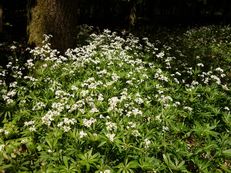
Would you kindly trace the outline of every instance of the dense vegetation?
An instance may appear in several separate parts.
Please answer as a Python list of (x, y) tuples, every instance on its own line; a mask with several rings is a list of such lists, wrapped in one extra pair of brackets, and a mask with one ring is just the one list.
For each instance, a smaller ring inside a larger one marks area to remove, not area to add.
[[(30, 50), (31, 56), (24, 64), (21, 57), (16, 56), (17, 46), (11, 45), (12, 54), (10, 62), (5, 67), (1, 67), (0, 93), (1, 91), (0, 106), (0, 172), (98, 172), (102, 173), (117, 172), (129, 173), (136, 172), (230, 172), (231, 168), (231, 121), (230, 108), (231, 98), (230, 83), (231, 73), (230, 69), (231, 57), (230, 41), (231, 27), (209, 27), (195, 28), (179, 33), (159, 32), (151, 42), (148, 38), (138, 38), (130, 34), (117, 33), (106, 30), (98, 34), (92, 33), (84, 44), (73, 49), (68, 49), (64, 55), (59, 55), (58, 51), (50, 48), (49, 40), (50, 36), (45, 36), (44, 45)], [(78, 38), (85, 40), (88, 36), (86, 30), (79, 34)], [(90, 32), (91, 28), (85, 28)]]

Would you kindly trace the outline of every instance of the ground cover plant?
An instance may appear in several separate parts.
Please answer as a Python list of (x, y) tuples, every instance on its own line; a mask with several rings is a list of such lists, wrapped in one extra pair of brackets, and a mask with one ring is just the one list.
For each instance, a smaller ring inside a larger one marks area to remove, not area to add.
[[(230, 31), (229, 26), (222, 30), (212, 27), (197, 28), (189, 30), (185, 34), (173, 38), (169, 37), (168, 43), (158, 40), (151, 42), (146, 38), (137, 38), (130, 34), (126, 36), (107, 30), (99, 34), (91, 34), (87, 44), (66, 51), (65, 55), (59, 55), (58, 51), (50, 48), (49, 40), (51, 36), (45, 36), (44, 45), (30, 50), (32, 57), (20, 65), (20, 59), (13, 56), (5, 68), (1, 67), (0, 89), (1, 93), (0, 102), (1, 106), (0, 127), (0, 172), (96, 172), (100, 173), (119, 172), (125, 173), (140, 172), (209, 172), (231, 172), (231, 118), (230, 111), (231, 107), (230, 74), (230, 42), (228, 37), (217, 37)], [(6, 81), (6, 75), (13, 77), (10, 81)], [(215, 35), (210, 33), (217, 30)], [(211, 35), (203, 38), (204, 34)], [(209, 41), (214, 36), (213, 42)], [(11, 47), (13, 52), (16, 47)]]

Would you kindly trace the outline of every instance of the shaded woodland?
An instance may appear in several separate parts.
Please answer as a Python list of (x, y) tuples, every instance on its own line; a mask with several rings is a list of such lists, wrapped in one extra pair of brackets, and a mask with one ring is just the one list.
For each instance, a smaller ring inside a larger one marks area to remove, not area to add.
[(43, 34), (53, 35), (53, 39), (50, 41), (53, 47), (63, 52), (68, 48), (74, 47), (79, 42), (76, 38), (78, 32), (77, 25), (86, 24), (99, 27), (97, 28), (108, 28), (114, 30), (120, 31), (124, 30), (128, 32), (139, 32), (147, 28), (174, 27), (181, 27), (198, 25), (219, 24), (229, 24), (231, 21), (231, 2), (227, 0), (222, 0), (220, 1), (214, 0), (143, 0), (87, 0), (69, 0), (65, 1), (53, 0), (2, 0), (0, 3), (0, 38), (2, 42), (20, 41), (33, 46), (39, 46), (42, 44)]
[(41, 172), (84, 173), (88, 172), (103, 173), (157, 173), (174, 172), (197, 173), (230, 172), (231, 168), (231, 35), (231, 0), (44, 0), (0, 0), (0, 173), (35, 172)]

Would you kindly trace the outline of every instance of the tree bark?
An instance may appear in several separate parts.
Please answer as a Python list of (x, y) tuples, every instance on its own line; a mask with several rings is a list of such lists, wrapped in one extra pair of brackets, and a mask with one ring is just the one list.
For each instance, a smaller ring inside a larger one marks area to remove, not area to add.
[(3, 32), (3, 8), (1, 3), (0, 6), (0, 33)]
[(44, 37), (42, 36), (45, 34), (49, 34), (53, 35), (51, 42), (52, 47), (57, 49), (62, 52), (69, 48), (72, 48), (75, 44), (76, 33), (77, 17), (78, 0), (37, 0), (31, 8), (30, 15), (30, 21), (28, 25), (28, 44), (34, 44), (37, 46), (41, 46)]

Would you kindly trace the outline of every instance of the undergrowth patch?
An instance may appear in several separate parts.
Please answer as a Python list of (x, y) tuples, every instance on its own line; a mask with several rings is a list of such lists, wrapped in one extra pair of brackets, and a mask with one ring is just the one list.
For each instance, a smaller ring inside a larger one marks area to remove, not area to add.
[[(120, 37), (117, 33), (106, 30), (100, 34), (92, 34), (85, 44), (74, 49), (68, 49), (64, 55), (60, 55), (58, 51), (50, 48), (49, 40), (51, 36), (45, 36), (44, 45), (31, 50), (32, 58), (19, 67), (17, 57), (16, 57), (1, 69), (0, 89), (1, 93), (0, 102), (0, 171), (7, 172), (94, 172), (102, 173), (117, 172), (129, 173), (136, 172), (229, 172), (231, 168), (231, 138), (230, 134), (231, 124), (230, 105), (231, 101), (230, 80), (230, 43), (222, 37), (223, 30), (220, 37), (213, 36), (213, 27), (190, 30), (183, 35), (170, 39), (166, 44), (160, 41), (150, 42), (148, 38), (137, 38), (130, 34), (125, 37)], [(5, 78), (9, 72), (14, 80), (6, 84)], [(225, 31), (229, 32), (231, 28), (227, 27)], [(206, 36), (199, 34), (207, 32)]]

